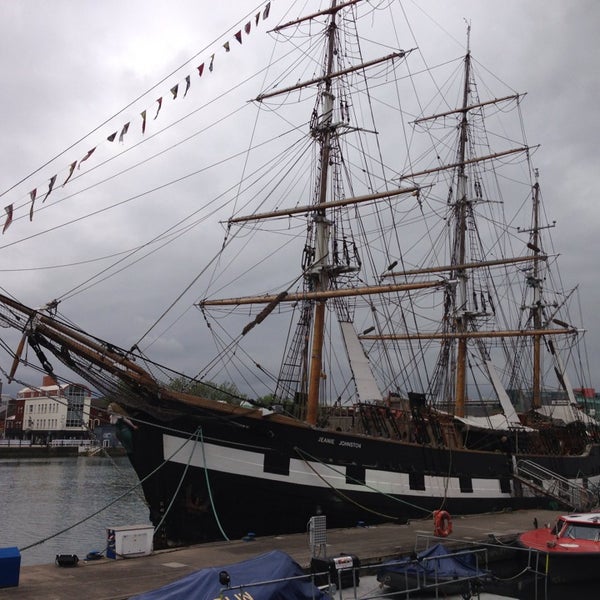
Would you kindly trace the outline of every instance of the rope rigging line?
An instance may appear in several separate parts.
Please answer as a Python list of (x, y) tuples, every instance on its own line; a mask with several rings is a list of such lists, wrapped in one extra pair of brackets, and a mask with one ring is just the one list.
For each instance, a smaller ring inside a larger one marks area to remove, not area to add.
[[(220, 260), (223, 252), (231, 243), (236, 237), (242, 233), (243, 229), (241, 228), (230, 234), (224, 241), (220, 249), (205, 265), (200, 271), (171, 303), (161, 314), (150, 327), (138, 340), (135, 345), (139, 346), (142, 342), (165, 317), (181, 299), (196, 283), (208, 270), (213, 264)], [(228, 192), (237, 188), (237, 183), (229, 188)], [(256, 173), (260, 172), (263, 167), (259, 167), (255, 172)], [(228, 204), (231, 201), (227, 201), (224, 203)]]
[[(166, 509), (160, 521), (153, 531), (158, 532), (166, 519), (175, 501), (180, 490), (190, 465), (194, 450), (194, 444), (193, 444), (185, 467), (177, 486), (173, 494), (169, 504)], [(191, 438), (188, 438), (181, 447), (180, 450), (186, 445), (189, 440), (193, 441), (198, 439), (198, 434), (200, 430), (200, 427), (192, 434)]]
[(323, 462), (309, 453), (295, 446), (294, 450), (311, 470), (336, 493), (348, 501), (372, 513), (394, 520), (398, 517), (383, 514), (368, 508), (354, 501), (348, 497), (320, 475), (308, 461), (306, 457), (326, 467), (342, 477), (347, 477), (357, 483), (359, 483), (372, 491), (382, 495), (391, 500), (418, 510), (430, 515), (431, 511), (422, 507), (391, 495), (365, 483), (346, 475), (333, 466)]
[[(163, 432), (186, 436), (188, 432), (183, 430), (159, 424), (128, 415), (128, 418), (136, 424), (156, 428)], [(221, 421), (233, 426), (238, 415), (231, 415), (211, 415), (211, 419)], [(13, 377), (13, 381), (25, 387), (39, 391), (41, 390), (36, 386), (28, 383), (23, 380)], [(11, 357), (15, 357), (13, 351), (5, 345), (1, 339), (0, 343)], [(213, 386), (209, 383), (202, 382), (205, 386), (212, 387), (221, 392), (228, 393), (220, 388)], [(0, 371), (7, 380), (9, 375), (0, 364)], [(43, 369), (32, 364), (30, 366), (42, 373), (47, 372)], [(66, 401), (60, 398), (54, 398), (54, 400), (61, 404), (66, 405)], [(108, 409), (97, 407), (98, 412), (111, 413)], [(62, 380), (75, 385), (80, 385), (82, 384), (61, 378)], [(241, 400), (246, 400), (246, 398), (229, 394)], [(173, 373), (177, 373), (184, 378), (184, 374), (172, 371)], [(248, 448), (256, 448), (246, 444), (244, 446)], [(28, 364), (26, 360), (21, 359), (24, 364)], [(202, 410), (198, 407), (197, 410)]]
[[(60, 157), (93, 134), (116, 117), (124, 112), (159, 86), (163, 84), (166, 80), (182, 69), (201, 54), (206, 51), (213, 45), (217, 43), (226, 34), (221, 34), (203, 48), (166, 75), (158, 82), (131, 101), (124, 107), (105, 120), (89, 132), (74, 142), (64, 150), (60, 152), (33, 171), (11, 186), (0, 193), (0, 198), (11, 191)], [(232, 31), (249, 17), (254, 14), (262, 4), (262, 1), (259, 5), (227, 30), (227, 32)]]

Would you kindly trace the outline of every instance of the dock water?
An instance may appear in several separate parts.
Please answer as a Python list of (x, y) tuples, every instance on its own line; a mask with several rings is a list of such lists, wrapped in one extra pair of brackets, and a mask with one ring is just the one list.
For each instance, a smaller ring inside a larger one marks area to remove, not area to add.
[[(0, 600), (12, 599), (74, 600), (84, 598), (88, 600), (120, 600), (161, 587), (202, 568), (232, 564), (274, 550), (280, 550), (288, 554), (303, 567), (308, 569), (312, 555), (307, 533), (269, 537), (257, 537), (252, 541), (239, 540), (198, 545), (190, 547), (157, 551), (148, 556), (118, 560), (104, 558), (87, 562), (83, 556), (76, 567), (60, 567), (54, 564), (27, 566), (21, 567), (19, 586), (0, 589)], [(433, 523), (430, 519), (412, 521), (406, 524), (387, 524), (327, 531), (326, 556), (331, 557), (347, 554), (356, 555), (363, 566), (375, 566), (384, 561), (409, 554), (415, 550), (415, 541), (420, 536), (433, 536)], [(495, 545), (533, 526), (534, 518), (539, 523), (553, 522), (558, 515), (555, 511), (529, 510), (457, 517), (453, 517), (453, 533), (446, 541), (459, 540), (463, 543), (489, 543)]]

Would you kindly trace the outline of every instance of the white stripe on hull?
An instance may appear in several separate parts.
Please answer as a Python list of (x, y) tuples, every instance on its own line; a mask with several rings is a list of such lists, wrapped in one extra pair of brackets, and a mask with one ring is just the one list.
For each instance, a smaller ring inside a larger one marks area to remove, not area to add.
[(365, 485), (346, 482), (346, 467), (296, 459), (290, 459), (289, 475), (284, 475), (265, 472), (263, 468), (264, 457), (262, 453), (208, 443), (188, 441), (182, 446), (184, 439), (166, 434), (163, 437), (163, 452), (172, 462), (229, 474), (306, 486), (327, 488), (331, 487), (341, 491), (355, 491), (424, 497), (437, 496), (451, 498), (510, 498), (511, 494), (501, 492), (498, 478), (472, 479), (473, 492), (461, 492), (459, 478), (424, 475), (425, 490), (410, 489), (408, 474), (391, 472), (367, 468), (365, 472)]

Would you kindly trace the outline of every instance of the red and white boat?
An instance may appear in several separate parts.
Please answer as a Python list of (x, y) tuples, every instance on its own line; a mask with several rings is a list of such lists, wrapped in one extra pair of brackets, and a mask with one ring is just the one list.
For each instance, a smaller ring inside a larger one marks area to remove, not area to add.
[(518, 539), (520, 545), (526, 549), (533, 550), (538, 553), (535, 558), (529, 557), (529, 565), (546, 573), (552, 582), (557, 583), (586, 580), (600, 578), (600, 512), (573, 514), (560, 516), (552, 527), (537, 528), (521, 534)]

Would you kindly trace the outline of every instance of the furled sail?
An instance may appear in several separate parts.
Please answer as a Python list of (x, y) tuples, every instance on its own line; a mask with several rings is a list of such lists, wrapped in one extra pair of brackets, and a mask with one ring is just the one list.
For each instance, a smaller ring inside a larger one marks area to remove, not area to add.
[(355, 330), (353, 324), (349, 322), (340, 322), (341, 329), (347, 354), (356, 385), (358, 397), (361, 402), (382, 400), (382, 395), (372, 372), (370, 362), (361, 345)]

